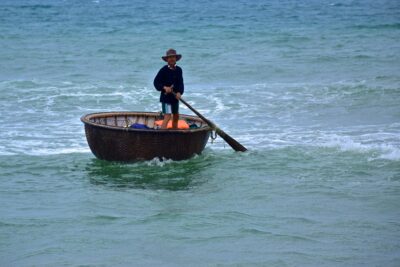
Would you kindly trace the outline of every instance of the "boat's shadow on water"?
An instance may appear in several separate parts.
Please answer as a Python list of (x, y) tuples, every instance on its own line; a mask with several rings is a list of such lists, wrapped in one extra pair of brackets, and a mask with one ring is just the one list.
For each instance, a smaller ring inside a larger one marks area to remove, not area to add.
[(180, 190), (187, 190), (194, 186), (204, 183), (207, 179), (207, 169), (215, 162), (212, 154), (196, 156), (192, 159), (181, 161), (173, 161), (169, 160), (163, 161), (156, 159), (149, 161), (133, 163), (123, 163), (111, 162), (95, 159), (91, 159), (89, 163), (85, 167), (90, 183), (94, 185), (104, 186), (115, 189), (137, 188), (142, 189), (167, 190), (175, 191)]

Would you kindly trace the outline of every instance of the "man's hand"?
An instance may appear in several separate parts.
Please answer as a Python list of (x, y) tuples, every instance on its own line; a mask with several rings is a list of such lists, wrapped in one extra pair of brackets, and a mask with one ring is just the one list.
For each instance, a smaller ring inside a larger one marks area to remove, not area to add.
[(178, 101), (181, 97), (181, 93), (177, 92), (176, 95), (176, 99), (178, 99)]
[(168, 94), (172, 92), (172, 87), (164, 86), (163, 89), (164, 89), (166, 94)]

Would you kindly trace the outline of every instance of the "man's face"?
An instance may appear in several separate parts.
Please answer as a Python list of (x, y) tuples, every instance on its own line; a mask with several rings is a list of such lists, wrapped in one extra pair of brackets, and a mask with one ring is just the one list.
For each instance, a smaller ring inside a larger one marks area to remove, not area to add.
[(174, 66), (176, 63), (176, 56), (169, 56), (167, 59), (169, 65)]

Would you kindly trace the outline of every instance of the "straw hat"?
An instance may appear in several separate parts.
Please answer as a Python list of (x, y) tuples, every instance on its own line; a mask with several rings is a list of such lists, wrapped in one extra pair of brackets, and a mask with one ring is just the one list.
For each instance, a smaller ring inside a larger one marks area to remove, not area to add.
[(167, 58), (171, 56), (176, 56), (176, 61), (179, 61), (181, 59), (182, 55), (176, 53), (176, 50), (172, 49), (170, 49), (166, 51), (166, 55), (161, 57), (163, 58), (162, 59), (167, 62)]

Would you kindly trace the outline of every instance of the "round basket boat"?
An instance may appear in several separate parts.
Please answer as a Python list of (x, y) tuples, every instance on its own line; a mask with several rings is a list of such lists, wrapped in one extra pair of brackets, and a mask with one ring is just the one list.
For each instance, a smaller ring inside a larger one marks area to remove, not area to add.
[[(189, 129), (155, 129), (155, 121), (162, 119), (161, 113), (153, 112), (106, 112), (102, 113), (95, 113), (84, 115), (81, 119), (85, 126), (86, 137), (91, 150), (96, 157), (103, 160), (129, 162), (144, 160), (150, 160), (154, 158), (180, 160), (188, 159), (196, 154), (201, 154), (210, 136), (211, 128), (203, 121), (199, 118), (194, 116), (180, 114), (180, 120), (184, 120), (194, 127)], [(143, 129), (136, 129), (128, 126), (136, 123), (145, 125), (149, 128)]]

